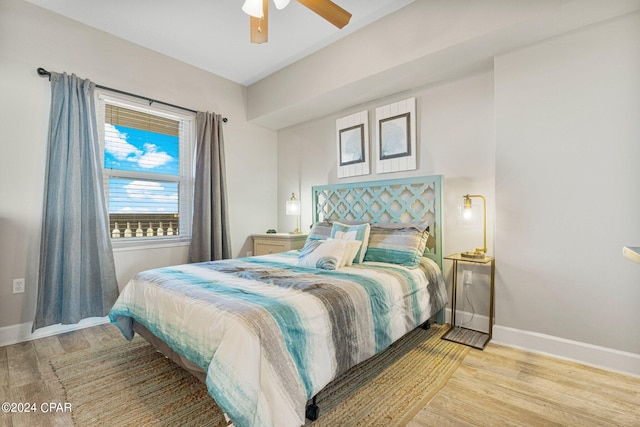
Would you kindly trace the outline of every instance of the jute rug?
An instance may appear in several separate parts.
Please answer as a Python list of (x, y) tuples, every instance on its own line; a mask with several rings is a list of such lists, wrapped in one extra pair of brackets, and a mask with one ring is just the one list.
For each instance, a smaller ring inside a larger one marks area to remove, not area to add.
[[(55, 357), (50, 362), (66, 394), (65, 401), (73, 405), (72, 415), (76, 426), (223, 426), (227, 424), (221, 411), (207, 393), (205, 385), (158, 353), (140, 337), (131, 342), (119, 341), (101, 347)], [(461, 363), (469, 348), (440, 338), (447, 328), (443, 325), (434, 325), (429, 331), (417, 329), (380, 354), (348, 371), (343, 377), (327, 386), (318, 396), (320, 415), (318, 420), (306, 425), (319, 426), (383, 426), (404, 425), (437, 393)]]

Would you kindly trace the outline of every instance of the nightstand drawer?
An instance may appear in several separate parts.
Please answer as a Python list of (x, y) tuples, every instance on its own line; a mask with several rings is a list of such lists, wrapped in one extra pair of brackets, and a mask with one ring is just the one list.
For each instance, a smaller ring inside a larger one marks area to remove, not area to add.
[(251, 236), (253, 240), (253, 251), (255, 256), (283, 252), (302, 248), (306, 240), (307, 234), (301, 234), (274, 233), (276, 234), (255, 234)]
[(287, 251), (285, 243), (274, 243), (262, 241), (255, 241), (254, 244), (254, 255), (260, 255), (276, 253), (281, 252)]

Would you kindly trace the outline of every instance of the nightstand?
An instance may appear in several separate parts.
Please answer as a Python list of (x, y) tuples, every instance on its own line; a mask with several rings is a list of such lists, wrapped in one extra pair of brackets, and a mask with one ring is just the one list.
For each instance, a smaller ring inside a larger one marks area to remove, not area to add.
[(303, 248), (308, 234), (273, 233), (272, 234), (264, 233), (262, 234), (255, 234), (251, 235), (253, 242), (253, 252), (254, 256), (283, 252), (296, 249)]
[[(495, 279), (495, 258), (487, 256), (483, 258), (469, 258), (465, 257), (460, 254), (452, 254), (443, 258), (453, 261), (452, 284), (452, 296), (451, 325), (448, 331), (443, 335), (442, 339), (452, 341), (473, 347), (482, 350), (492, 338), (492, 330), (494, 322), (494, 301)], [(490, 302), (489, 325), (488, 333), (482, 332), (456, 325), (455, 321), (456, 317), (457, 287), (457, 274), (459, 262), (484, 265), (489, 265), (491, 269), (490, 284)]]

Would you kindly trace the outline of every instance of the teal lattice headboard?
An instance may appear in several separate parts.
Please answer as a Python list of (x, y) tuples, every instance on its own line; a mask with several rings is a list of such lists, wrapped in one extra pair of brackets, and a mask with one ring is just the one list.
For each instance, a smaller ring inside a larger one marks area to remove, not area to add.
[(317, 222), (325, 219), (343, 221), (361, 221), (373, 223), (403, 223), (421, 221), (428, 221), (431, 238), (424, 255), (435, 261), (442, 269), (442, 241), (441, 237), (442, 215), (442, 175), (400, 179), (317, 186), (312, 187), (313, 207), (313, 221)]

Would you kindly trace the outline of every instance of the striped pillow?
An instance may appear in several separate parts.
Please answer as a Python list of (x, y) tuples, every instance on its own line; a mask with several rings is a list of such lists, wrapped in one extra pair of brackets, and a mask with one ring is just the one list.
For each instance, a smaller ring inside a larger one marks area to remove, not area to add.
[[(368, 223), (349, 225), (338, 222), (334, 222), (331, 231), (331, 238), (342, 240), (361, 241), (361, 246), (353, 258), (352, 263), (359, 263), (363, 262), (365, 254), (369, 242), (370, 226)], [(347, 263), (347, 265), (351, 265), (351, 263)]]
[(410, 268), (414, 268), (418, 267), (426, 247), (427, 240), (429, 236), (427, 222), (420, 223), (398, 224), (372, 224), (369, 238), (369, 242), (364, 259), (364, 261), (373, 261), (397, 264)]
[(311, 229), (307, 238), (307, 241), (312, 240), (325, 240), (331, 237), (332, 225), (330, 222), (325, 220), (320, 222), (314, 223)]

